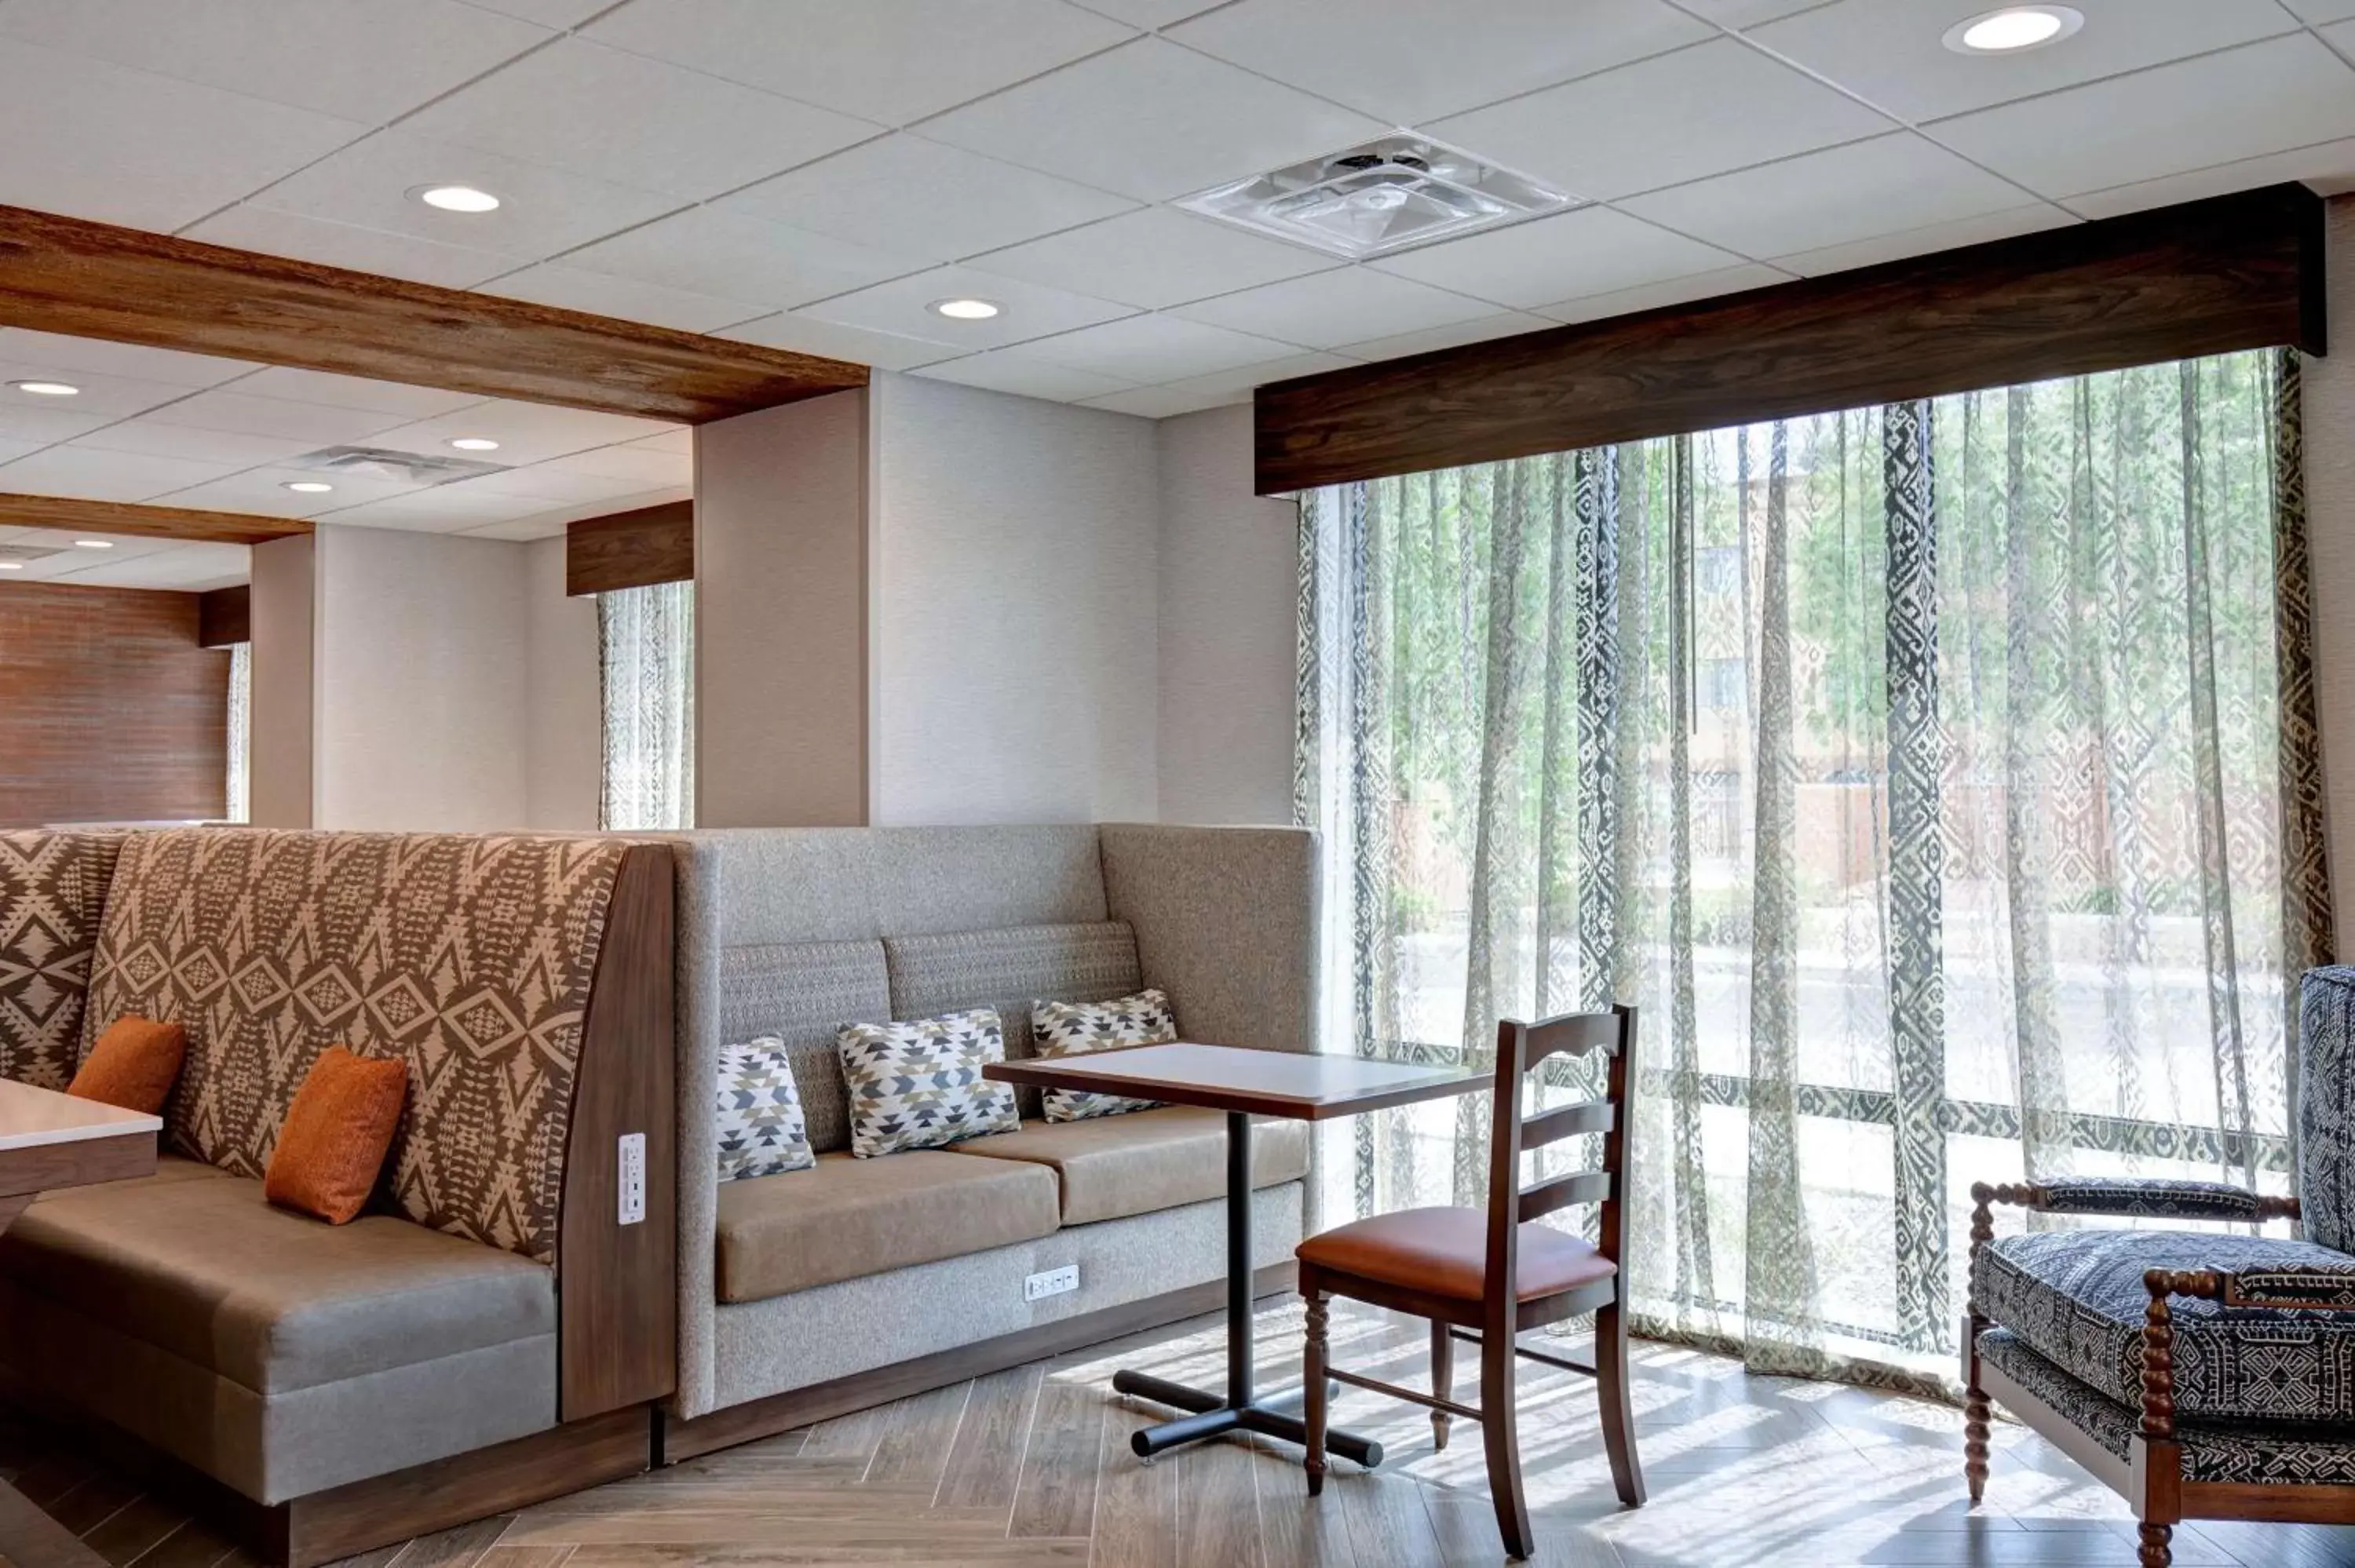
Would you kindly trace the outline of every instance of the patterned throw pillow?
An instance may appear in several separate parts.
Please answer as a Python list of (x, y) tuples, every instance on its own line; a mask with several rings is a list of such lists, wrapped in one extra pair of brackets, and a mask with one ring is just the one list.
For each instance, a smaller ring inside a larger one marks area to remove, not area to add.
[[(1033, 1001), (1032, 1017), (1036, 1051), (1040, 1057), (1073, 1055), (1112, 1047), (1175, 1042), (1179, 1036), (1167, 994), (1158, 989), (1149, 989), (1134, 995), (1103, 1002)], [(1068, 1121), (1156, 1107), (1157, 1101), (1103, 1094), (1052, 1089), (1043, 1095), (1044, 1114), (1049, 1121)]]
[(852, 1153), (858, 1159), (943, 1146), (980, 1135), (1019, 1130), (1014, 1087), (983, 1078), (983, 1065), (1004, 1059), (1002, 1026), (996, 1010), (983, 1008), (922, 1020), (845, 1024), (838, 1030), (837, 1042), (852, 1127)]
[(809, 1169), (815, 1164), (798, 1088), (783, 1040), (766, 1035), (746, 1044), (724, 1045), (719, 1052), (717, 1091), (718, 1179), (722, 1181), (766, 1176)]

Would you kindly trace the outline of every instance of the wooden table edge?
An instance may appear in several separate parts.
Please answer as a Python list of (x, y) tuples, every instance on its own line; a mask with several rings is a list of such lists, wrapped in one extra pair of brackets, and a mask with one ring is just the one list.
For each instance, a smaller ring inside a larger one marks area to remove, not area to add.
[[(1114, 1047), (1073, 1056), (1021, 1059), (984, 1065), (986, 1079), (1048, 1089), (1060, 1089), (1151, 1098), (1169, 1104), (1316, 1122), (1470, 1093), (1491, 1085), (1492, 1075), (1476, 1069), (1433, 1066), (1428, 1070), (1435, 1076), (1334, 1102), (1121, 1074), (1091, 1074), (1083, 1065), (1088, 1059), (1153, 1047), (1142, 1045)], [(1216, 1042), (1181, 1041), (1157, 1044), (1212, 1044)], [(1310, 1055), (1315, 1054), (1267, 1051), (1273, 1055)], [(1263, 1050), (1258, 1047), (1221, 1046), (1231, 1050)], [(1409, 1067), (1413, 1064), (1390, 1063), (1384, 1065)]]

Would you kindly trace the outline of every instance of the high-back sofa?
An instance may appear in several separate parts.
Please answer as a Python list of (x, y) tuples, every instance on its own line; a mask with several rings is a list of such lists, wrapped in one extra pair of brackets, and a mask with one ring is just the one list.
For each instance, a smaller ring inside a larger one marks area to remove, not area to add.
[[(1313, 1050), (1316, 963), (1314, 837), (1297, 830), (1085, 826), (717, 831), (678, 838), (679, 1368), (664, 1446), (670, 1460), (1214, 1308), (1223, 1287), (1223, 1118), (1178, 1107), (1052, 1125), (1026, 1093), (1021, 1130), (931, 1150), (853, 1160), (834, 1044), (837, 1026), (992, 1005), (1002, 1012), (1009, 1054), (1028, 1055), (1033, 1000), (1109, 1000), (1151, 985), (1167, 991), (1186, 1038), (1285, 1050)], [(719, 1181), (713, 1086), (721, 1044), (778, 1035), (791, 1051), (818, 1160), (815, 1170)], [(1304, 1222), (1309, 1150), (1305, 1124), (1275, 1122), (1257, 1139), (1255, 1248), (1263, 1288), (1283, 1288)], [(1078, 1290), (1028, 1300), (1025, 1279), (1073, 1264)]]
[[(0, 1075), (61, 1088), (99, 1033), (126, 1014), (181, 1022), (187, 1058), (168, 1107), (155, 1176), (43, 1197), (0, 1236), (0, 1362), (18, 1392), (135, 1440), (134, 1460), (209, 1498), (269, 1555), (320, 1562), (645, 1467), (653, 1405), (675, 1382), (676, 1210), (672, 1193), (673, 882), (669, 847), (610, 838), (176, 830), (137, 833), (0, 833)], [(408, 1103), (370, 1212), (341, 1228), (269, 1206), (260, 1182), (293, 1095), (317, 1054), (334, 1043), (408, 1062)], [(648, 1145), (646, 1219), (624, 1224), (616, 1163), (626, 1135)]]

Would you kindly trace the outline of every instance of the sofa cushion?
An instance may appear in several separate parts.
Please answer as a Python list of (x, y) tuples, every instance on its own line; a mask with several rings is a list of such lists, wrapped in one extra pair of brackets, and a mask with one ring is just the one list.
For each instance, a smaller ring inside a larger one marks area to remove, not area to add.
[(194, 1180), (232, 1180), (226, 1171), (184, 1157), (160, 1153), (154, 1174), (103, 1183), (53, 1189), (36, 1194), (31, 1201), (36, 1204), (60, 1202), (108, 1192), (145, 1188)]
[[(1103, 1001), (1039, 1001), (1032, 1004), (1031, 1019), (1034, 1047), (1039, 1057), (1060, 1057), (1119, 1047), (1177, 1042), (1179, 1036), (1167, 993), (1150, 988), (1132, 995)], [(1146, 1098), (1062, 1089), (1048, 1089), (1040, 1096), (1045, 1117), (1050, 1122), (1064, 1122), (1153, 1108), (1159, 1103)]]
[[(1019, 1060), (1035, 1054), (1030, 1005), (1036, 997), (1083, 1001), (1110, 1000), (1137, 991), (1143, 985), (1134, 935), (1128, 927), (1113, 921), (988, 928), (886, 938), (893, 1018), (920, 1018), (963, 1009), (989, 1007), (1000, 1013), (1007, 1059)], [(1039, 1091), (1023, 1086), (1017, 1094), (1020, 1117), (1034, 1119), (1042, 1113)]]
[(13, 1284), (262, 1394), (274, 1394), (551, 1333), (557, 1322), (552, 1271), (501, 1250), (442, 1234), (395, 1216), (371, 1215), (337, 1228), (269, 1206), (258, 1181), (234, 1177), (202, 1180), (174, 1165), (170, 1175), (60, 1193), (29, 1207), (0, 1238), (0, 1273)]
[[(2141, 1339), (2150, 1296), (2142, 1282), (2146, 1269), (2246, 1271), (2355, 1266), (2355, 1259), (2313, 1244), (2219, 1233), (2100, 1229), (2036, 1233), (2003, 1237), (1979, 1249), (1972, 1266), (1972, 1298), (1981, 1315), (2015, 1334), (2029, 1349), (2106, 1396), (2139, 1408)], [(2226, 1309), (2214, 1300), (2173, 1297), (2175, 1399), (2179, 1414), (2235, 1419), (2355, 1420), (2355, 1312)]]
[(719, 1188), (716, 1293), (722, 1302), (747, 1302), (1045, 1236), (1058, 1229), (1055, 1180), (1048, 1171), (1028, 1165), (962, 1160), (950, 1152), (919, 1150), (868, 1160), (837, 1152), (819, 1157), (812, 1170), (725, 1183)]
[[(2270, 1428), (2236, 1424), (2179, 1423), (2184, 1479), (2202, 1483), (2355, 1486), (2355, 1438), (2338, 1428), (2300, 1425)], [(2119, 1459), (2130, 1463), (2141, 1419), (2139, 1402), (2125, 1405), (2074, 1378), (2034, 1352), (2009, 1330), (1991, 1329), (1979, 1335), (1979, 1355)]]
[(844, 1022), (883, 1022), (893, 1017), (883, 943), (872, 939), (780, 944), (751, 944), (725, 948), (718, 957), (719, 1039), (731, 1042), (771, 1036), (780, 1041), (793, 1067), (810, 1147), (818, 1154), (849, 1147), (848, 1114), (837, 1049), (837, 1032)]
[[(1061, 1224), (1078, 1224), (1145, 1213), (1220, 1197), (1225, 1193), (1225, 1118), (1222, 1112), (1191, 1107), (1168, 1107), (1112, 1118), (1058, 1123), (1026, 1123), (1018, 1131), (969, 1140), (955, 1146), (949, 1153), (1037, 1165), (1053, 1171), (1060, 1184)], [(1304, 1178), (1308, 1169), (1310, 1128), (1306, 1122), (1278, 1118), (1253, 1123), (1252, 1181), (1256, 1189)]]
[(845, 1024), (838, 1034), (838, 1046), (852, 1121), (852, 1153), (863, 1159), (937, 1147), (987, 1133), (1014, 1130), (1019, 1124), (1011, 1086), (985, 1078), (986, 1067), (1005, 1060), (1001, 1023), (994, 1010), (982, 1009), (881, 1024)]
[(714, 1106), (718, 1147), (717, 1176), (721, 1182), (807, 1170), (815, 1160), (792, 1058), (780, 1037), (770, 1035), (719, 1048)]

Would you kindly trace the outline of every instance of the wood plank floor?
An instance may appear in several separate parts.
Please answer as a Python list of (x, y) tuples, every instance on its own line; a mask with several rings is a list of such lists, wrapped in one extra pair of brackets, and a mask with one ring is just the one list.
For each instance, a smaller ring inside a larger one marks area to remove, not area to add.
[[(1322, 1499), (1306, 1499), (1296, 1456), (1272, 1443), (1224, 1440), (1140, 1465), (1126, 1449), (1128, 1431), (1167, 1413), (1125, 1405), (1107, 1390), (1112, 1371), (1127, 1364), (1199, 1384), (1220, 1381), (1224, 1331), (1209, 1319), (947, 1388), (351, 1561), (367, 1568), (663, 1568), (930, 1564), (941, 1568), (1462, 1568), (1502, 1563), (1473, 1428), (1435, 1454), (1423, 1412), (1349, 1390), (1336, 1407), (1342, 1423), (1380, 1436), (1390, 1458), (1373, 1474), (1339, 1463)], [(1661, 1345), (1636, 1347), (1638, 1425), (1651, 1501), (1623, 1511), (1612, 1492), (1588, 1384), (1532, 1364), (1523, 1371), (1522, 1441), (1544, 1568), (2133, 1568), (2131, 1518), (2119, 1499), (2030, 1432), (2000, 1425), (1987, 1507), (1966, 1507), (1958, 1411), (1844, 1387), (1748, 1375), (1735, 1363)], [(0, 1419), (0, 1472), (112, 1563), (151, 1568), (245, 1568), (250, 1559), (39, 1429)], [(2328, 1568), (2355, 1563), (2355, 1531), (2295, 1526), (2185, 1525), (2176, 1537), (2183, 1568)], [(1419, 1387), (1425, 1373), (1422, 1327), (1336, 1308), (1333, 1330), (1337, 1364)], [(1261, 1313), (1262, 1366), (1296, 1368), (1301, 1317), (1296, 1305)]]

